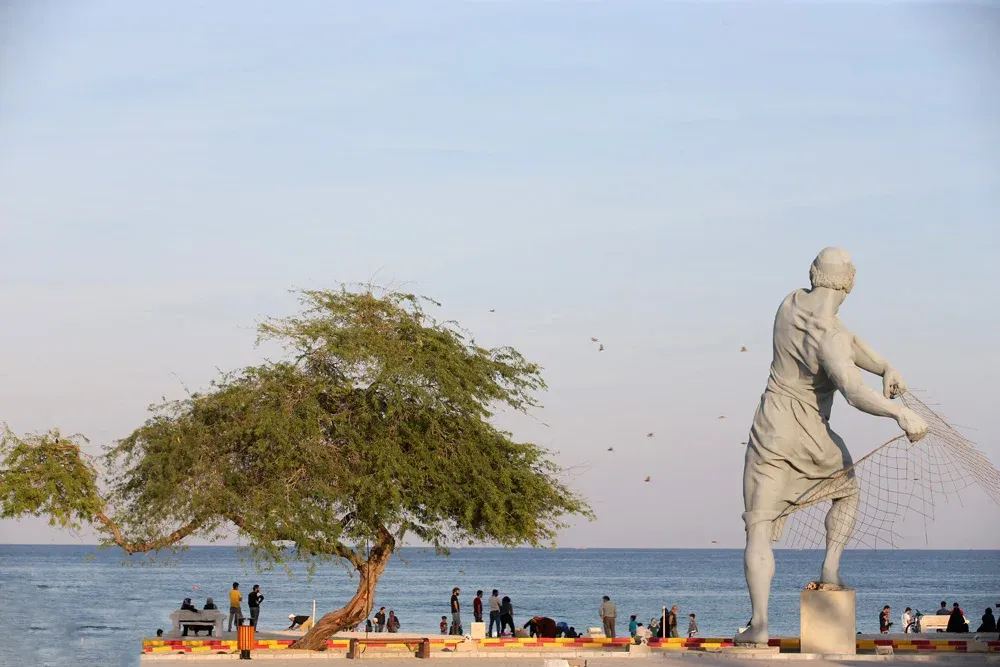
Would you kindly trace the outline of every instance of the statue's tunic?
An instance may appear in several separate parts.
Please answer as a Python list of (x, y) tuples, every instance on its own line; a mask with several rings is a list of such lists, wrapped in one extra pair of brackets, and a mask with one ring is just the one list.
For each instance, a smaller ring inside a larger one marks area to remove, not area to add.
[(779, 540), (788, 512), (819, 501), (857, 493), (852, 472), (844, 476), (845, 483), (821, 498), (803, 497), (819, 483), (854, 465), (842, 439), (829, 428), (829, 418), (836, 387), (820, 364), (819, 351), (825, 336), (849, 334), (835, 316), (819, 317), (804, 308), (805, 290), (797, 290), (784, 299), (776, 314), (773, 336), (773, 359), (766, 388), (755, 415), (747, 446), (744, 475), (745, 522), (747, 529), (762, 521), (774, 521), (772, 539)]

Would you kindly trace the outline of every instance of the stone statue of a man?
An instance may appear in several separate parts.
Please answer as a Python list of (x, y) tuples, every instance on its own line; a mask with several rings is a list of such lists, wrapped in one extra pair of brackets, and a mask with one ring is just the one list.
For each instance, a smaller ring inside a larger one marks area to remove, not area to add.
[[(751, 625), (736, 637), (736, 644), (765, 644), (768, 640), (768, 601), (775, 568), (771, 542), (780, 539), (784, 524), (783, 512), (799, 505), (804, 494), (818, 483), (853, 465), (851, 455), (840, 437), (828, 426), (834, 394), (839, 389), (850, 405), (868, 414), (894, 418), (912, 442), (925, 436), (928, 426), (915, 412), (892, 400), (906, 391), (901, 375), (838, 319), (838, 309), (854, 285), (855, 268), (847, 251), (827, 247), (816, 257), (810, 269), (811, 290), (799, 289), (787, 296), (777, 311), (773, 332), (773, 359), (767, 384), (752, 424), (745, 460), (744, 487), (746, 542), (744, 566), (752, 607)], [(853, 529), (858, 502), (858, 489), (852, 474), (837, 489), (826, 521), (826, 552), (819, 583), (835, 587), (843, 586), (839, 573), (840, 557)], [(880, 395), (864, 384), (859, 368), (882, 377), (883, 391)]]

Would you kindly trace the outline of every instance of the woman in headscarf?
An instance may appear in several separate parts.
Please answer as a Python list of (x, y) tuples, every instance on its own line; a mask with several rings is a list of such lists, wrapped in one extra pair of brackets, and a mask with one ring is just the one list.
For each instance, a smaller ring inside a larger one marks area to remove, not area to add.
[(997, 632), (997, 624), (991, 608), (987, 607), (983, 616), (982, 617), (982, 624), (977, 630), (977, 632)]
[(964, 613), (961, 609), (958, 602), (955, 602), (947, 625), (946, 632), (953, 633), (966, 633), (970, 630), (965, 620)]
[(505, 628), (509, 625), (512, 637), (515, 632), (515, 628), (513, 620), (513, 608), (511, 600), (507, 595), (501, 600), (500, 620), (501, 627), (500, 632), (501, 637)]

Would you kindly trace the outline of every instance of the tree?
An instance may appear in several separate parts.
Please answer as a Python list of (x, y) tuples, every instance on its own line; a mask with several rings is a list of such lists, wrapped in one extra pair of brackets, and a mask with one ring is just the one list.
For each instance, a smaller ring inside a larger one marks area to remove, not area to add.
[(333, 633), (362, 621), (372, 610), (375, 587), (398, 543), (409, 533), (441, 550), (456, 542), (542, 546), (553, 542), (567, 515), (593, 516), (586, 503), (558, 479), (561, 471), (538, 445), (518, 442), (490, 422), (499, 406), (523, 412), (537, 408), (536, 394), (545, 388), (539, 368), (510, 347), (483, 349), (453, 322), (437, 322), (424, 311), (425, 300), (410, 294), (343, 287), (335, 291), (302, 291), (302, 313), (295, 317), (267, 321), (259, 326), (260, 339), (282, 342), (289, 356), (221, 376), (207, 391), (153, 407), (147, 422), (93, 460), (83, 454), (81, 436), (64, 437), (57, 431), (20, 437), (6, 429), (0, 447), (0, 517), (43, 516), (66, 529), (91, 524), (106, 543), (134, 553), (181, 547), (191, 538), (214, 539), (237, 532), (255, 563), (266, 566), (301, 561), (313, 565), (332, 560), (344, 561), (359, 574), (356, 594), (341, 608), (322, 617), (294, 647), (317, 650)]

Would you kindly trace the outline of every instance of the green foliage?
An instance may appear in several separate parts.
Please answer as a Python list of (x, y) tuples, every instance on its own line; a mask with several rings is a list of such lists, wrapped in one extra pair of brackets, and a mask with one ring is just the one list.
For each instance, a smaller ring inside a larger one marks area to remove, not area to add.
[(63, 437), (56, 429), (43, 434), (30, 434), (22, 438), (15, 435), (6, 425), (0, 435), (0, 496), (0, 518), (16, 518), (27, 515), (48, 517), (50, 525), (75, 530), (90, 522), (103, 506), (97, 487), (97, 471), (91, 460), (81, 452), (81, 445), (87, 442), (82, 436)]
[(340, 557), (356, 567), (365, 560), (364, 545), (411, 533), (439, 548), (458, 541), (539, 546), (551, 543), (567, 515), (591, 515), (586, 503), (559, 480), (559, 469), (540, 446), (518, 442), (490, 422), (498, 406), (525, 412), (537, 406), (535, 395), (545, 387), (538, 367), (510, 348), (483, 349), (453, 322), (437, 322), (422, 309), (427, 301), (408, 294), (343, 288), (335, 291), (302, 291), (303, 312), (297, 317), (267, 321), (259, 327), (261, 339), (284, 343), (290, 357), (221, 376), (206, 392), (154, 407), (146, 423), (104, 452), (103, 463), (107, 471), (103, 496), (98, 493), (95, 467), (80, 456), (79, 447), (53, 433), (19, 440), (7, 431), (0, 461), (0, 510), (5, 517), (35, 515), (69, 527), (90, 519), (111, 542), (135, 552), (182, 542), (191, 535), (215, 539), (235, 525), (259, 565), (300, 559), (313, 563)]

